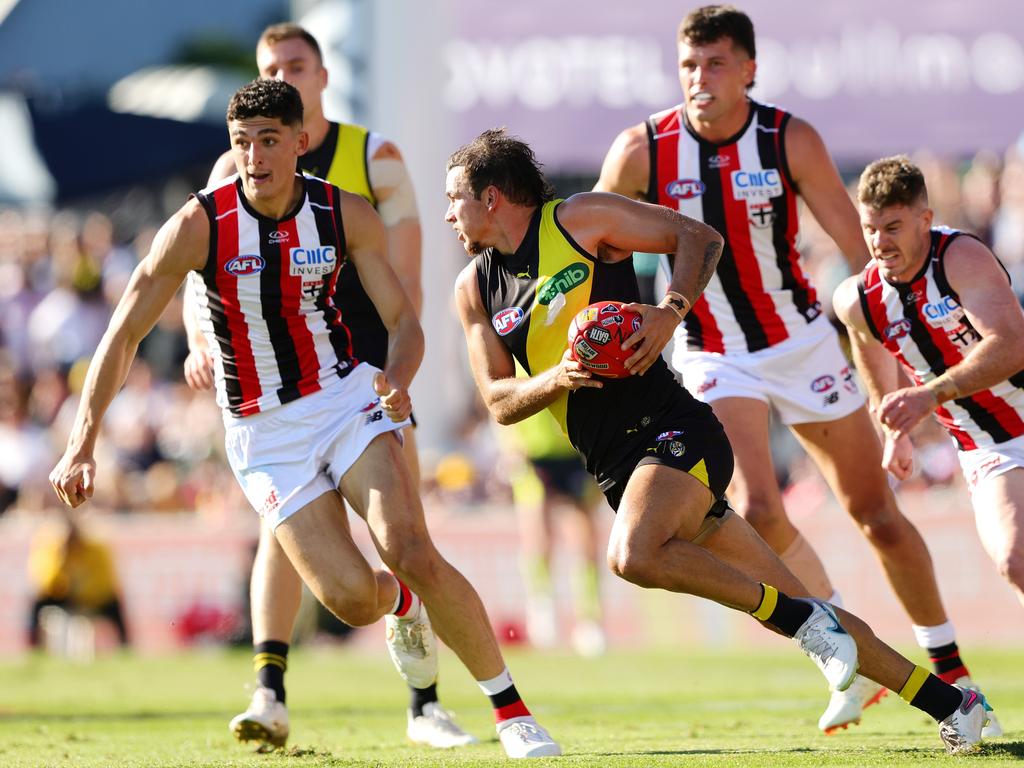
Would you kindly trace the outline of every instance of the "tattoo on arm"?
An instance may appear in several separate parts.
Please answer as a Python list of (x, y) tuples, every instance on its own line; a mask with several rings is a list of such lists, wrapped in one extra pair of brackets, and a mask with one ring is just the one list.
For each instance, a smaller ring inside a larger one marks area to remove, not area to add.
[(722, 248), (721, 244), (717, 242), (711, 242), (706, 245), (698, 275), (697, 296), (701, 295), (714, 274), (721, 254)]

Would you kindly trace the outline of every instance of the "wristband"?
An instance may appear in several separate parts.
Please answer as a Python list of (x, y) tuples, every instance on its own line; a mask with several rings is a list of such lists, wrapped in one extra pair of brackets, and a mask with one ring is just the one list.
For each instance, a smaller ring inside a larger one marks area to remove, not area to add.
[(682, 295), (674, 291), (667, 291), (662, 304), (673, 310), (678, 316), (681, 321), (691, 308), (690, 302)]

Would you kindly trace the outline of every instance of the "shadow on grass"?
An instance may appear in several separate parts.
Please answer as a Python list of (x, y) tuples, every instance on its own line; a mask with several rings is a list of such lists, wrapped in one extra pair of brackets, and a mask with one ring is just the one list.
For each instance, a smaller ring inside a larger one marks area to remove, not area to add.
[[(164, 711), (142, 710), (134, 712), (109, 712), (91, 713), (53, 712), (0, 712), (0, 724), (10, 723), (89, 722), (184, 720), (199, 720), (213, 718), (230, 718), (235, 710), (221, 709), (201, 711), (195, 710)], [(298, 710), (302, 716), (343, 717), (366, 712), (356, 707), (332, 707), (330, 708), (306, 708)]]

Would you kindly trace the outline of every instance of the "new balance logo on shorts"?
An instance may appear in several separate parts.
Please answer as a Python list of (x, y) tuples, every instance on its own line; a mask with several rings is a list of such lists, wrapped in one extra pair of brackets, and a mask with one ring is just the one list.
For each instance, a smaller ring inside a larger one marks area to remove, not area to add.
[(372, 423), (380, 421), (383, 417), (383, 410), (376, 410), (366, 416), (364, 423), (368, 425)]

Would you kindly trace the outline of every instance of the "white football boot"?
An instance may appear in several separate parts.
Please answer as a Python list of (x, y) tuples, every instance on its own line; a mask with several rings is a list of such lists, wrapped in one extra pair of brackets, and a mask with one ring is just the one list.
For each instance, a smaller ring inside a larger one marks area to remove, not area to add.
[(386, 643), (390, 655), (401, 677), (411, 686), (418, 689), (427, 688), (435, 683), (438, 675), (438, 657), (435, 638), (426, 608), (421, 602), (415, 616), (398, 617), (392, 614), (385, 616), (386, 632)]
[[(987, 698), (984, 697), (984, 705), (987, 711), (988, 722), (983, 729), (982, 736), (985, 739), (999, 737), (1003, 735), (1003, 730)], [(958, 687), (973, 691), (977, 693), (981, 693), (979, 686), (968, 676), (964, 676), (957, 679), (954, 684)]]
[(407, 736), (412, 742), (440, 749), (445, 749), (479, 743), (477, 738), (463, 730), (454, 720), (453, 716), (438, 703), (434, 702), (425, 704), (422, 709), (423, 715), (413, 717), (412, 711), (408, 712)]
[(509, 758), (528, 758), (558, 756), (562, 754), (560, 745), (554, 741), (548, 732), (536, 722), (532, 716), (522, 716), (503, 721), (496, 726), (499, 738)]
[(290, 731), (287, 709), (284, 704), (278, 701), (273, 689), (261, 686), (255, 690), (247, 710), (230, 721), (229, 728), (237, 740), (244, 742), (256, 740), (275, 747), (284, 747)]
[(818, 728), (830, 736), (840, 729), (845, 729), (852, 724), (859, 724), (863, 710), (877, 703), (888, 693), (888, 689), (859, 674), (850, 687), (843, 691), (833, 691), (827, 708), (818, 721)]
[(804, 653), (815, 662), (825, 676), (832, 691), (844, 691), (850, 687), (856, 676), (858, 665), (858, 658), (856, 642), (841, 626), (833, 609), (829, 604), (821, 600), (800, 598), (801, 602), (810, 603), (813, 609), (811, 615), (797, 631), (794, 638)]
[(989, 719), (983, 694), (955, 685), (963, 694), (962, 704), (940, 723), (939, 734), (949, 754), (968, 753), (976, 750), (982, 739), (982, 731)]

